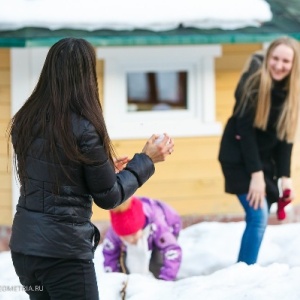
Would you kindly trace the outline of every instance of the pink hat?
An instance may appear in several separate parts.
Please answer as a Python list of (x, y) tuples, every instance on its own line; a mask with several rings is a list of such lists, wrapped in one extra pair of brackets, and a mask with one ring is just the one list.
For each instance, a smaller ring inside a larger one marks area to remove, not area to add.
[(110, 210), (110, 214), (112, 226), (115, 232), (120, 236), (124, 236), (133, 234), (144, 227), (146, 219), (143, 209), (143, 205), (141, 201), (136, 197), (132, 197), (130, 201), (129, 207), (125, 210), (121, 211), (116, 211)]

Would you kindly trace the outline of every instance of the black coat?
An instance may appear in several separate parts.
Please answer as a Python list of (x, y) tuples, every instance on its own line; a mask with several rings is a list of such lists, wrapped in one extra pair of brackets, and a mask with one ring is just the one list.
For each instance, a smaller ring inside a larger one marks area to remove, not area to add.
[[(90, 221), (92, 213), (92, 202), (104, 209), (110, 209), (120, 204), (127, 199), (146, 181), (154, 174), (154, 165), (151, 159), (145, 154), (136, 154), (127, 165), (126, 169), (118, 174), (115, 174), (114, 165), (109, 161), (103, 146), (102, 140), (92, 124), (87, 120), (74, 114), (72, 119), (73, 134), (81, 153), (97, 162), (89, 165), (72, 162), (67, 158), (58, 142), (57, 147), (60, 162), (65, 166), (65, 172), (57, 161), (50, 156), (49, 151), (43, 151), (47, 146), (47, 138), (42, 136), (36, 137), (28, 152), (26, 163), (26, 169), (28, 177), (20, 190), (20, 195), (15, 216), (13, 222), (10, 244), (10, 250), (28, 255), (62, 258), (92, 259), (99, 240), (99, 231)], [(17, 134), (13, 132), (13, 144), (17, 142)]]
[[(255, 110), (254, 106), (250, 104), (246, 107), (245, 112), (241, 117), (234, 114), (230, 117), (225, 127), (220, 146), (219, 159), (225, 179), (225, 191), (234, 194), (248, 194), (251, 177), (251, 173), (258, 171), (263, 170), (266, 183), (267, 200), (269, 204), (277, 201), (279, 196), (278, 183), (278, 178), (285, 176), (290, 177), (291, 155), (293, 144), (278, 139), (276, 133), (276, 124), (282, 104), (285, 100), (287, 94), (284, 88), (284, 82), (279, 82), (273, 85), (271, 93), (271, 108), (267, 128), (265, 131), (253, 127)], [(241, 78), (235, 93), (236, 103), (235, 110), (241, 99), (241, 95), (244, 84), (247, 78), (258, 68), (262, 61), (263, 57), (255, 54), (248, 71), (243, 74)]]

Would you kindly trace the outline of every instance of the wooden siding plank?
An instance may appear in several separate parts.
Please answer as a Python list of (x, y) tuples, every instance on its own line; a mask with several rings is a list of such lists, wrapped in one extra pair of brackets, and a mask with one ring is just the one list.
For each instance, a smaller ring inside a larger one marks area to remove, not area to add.
[(0, 153), (1, 157), (2, 155), (7, 157), (8, 153), (9, 149), (8, 151), (8, 146), (7, 137), (0, 137)]
[(213, 160), (207, 161), (205, 160), (201, 161), (197, 161), (181, 162), (171, 163), (167, 166), (156, 170), (156, 174), (154, 176), (160, 180), (170, 179), (174, 178), (174, 174), (176, 174), (176, 179), (195, 179), (202, 178), (207, 179), (216, 177), (216, 171), (219, 167), (221, 176), (221, 169), (217, 157)]
[(9, 85), (10, 83), (10, 72), (9, 70), (1, 69), (0, 70), (0, 79), (1, 85)]
[(0, 112), (0, 121), (5, 123), (9, 123), (8, 122), (10, 118), (11, 113), (10, 108), (10, 104), (8, 103), (0, 103), (1, 107)]
[(251, 53), (259, 50), (262, 48), (262, 44), (261, 43), (257, 43), (255, 44), (222, 44), (222, 53), (224, 58), (233, 53), (239, 53), (237, 54), (244, 53)]
[(241, 71), (243, 68), (243, 67), (249, 58), (251, 54), (251, 53), (247, 54), (235, 54), (226, 56), (226, 59), (222, 58), (224, 57), (218, 58), (216, 60), (216, 65), (215, 63), (216, 69), (217, 70), (239, 70), (241, 73)]
[(9, 120), (11, 116), (10, 107), (10, 96), (11, 98), (10, 89), (10, 49), (0, 49), (0, 188), (0, 225), (11, 225), (12, 219), (12, 202), (11, 165), (11, 161), (8, 156), (7, 151), (7, 137), (6, 132)]
[(97, 60), (96, 69), (98, 83), (99, 95), (100, 101), (102, 105), (103, 106), (104, 106), (103, 99), (104, 98), (103, 95), (104, 95), (103, 92), (104, 82), (103, 84), (104, 78), (104, 60)]
[(245, 64), (249, 58), (254, 52), (259, 51), (262, 49), (262, 44), (234, 44), (236, 45), (228, 44), (224, 44), (226, 45), (222, 45), (222, 56), (217, 58), (216, 59), (215, 64), (217, 72), (218, 71), (224, 70), (228, 71), (233, 70), (237, 70), (241, 72)]
[[(5, 104), (10, 105), (10, 90), (8, 85), (1, 85), (0, 83), (0, 105)], [(11, 113), (10, 114), (9, 112), (8, 117), (10, 117)]]
[(239, 71), (229, 71), (231, 72), (219, 71), (216, 75), (216, 91), (219, 92), (223, 92), (224, 90), (228, 91), (231, 90), (232, 92), (232, 88), (235, 88), (237, 84), (241, 74), (241, 70), (237, 70)]
[(10, 67), (10, 49), (1, 48), (0, 51), (0, 69), (9, 69)]
[(146, 195), (151, 195), (151, 196), (156, 194), (163, 199), (171, 196), (169, 195), (180, 195), (182, 199), (187, 199), (191, 196), (197, 196), (201, 198), (211, 195), (219, 195), (223, 193), (224, 187), (223, 177), (217, 178), (200, 178), (196, 180), (189, 180), (191, 179), (183, 180), (184, 179), (176, 180), (159, 180), (154, 177), (146, 184), (139, 189), (139, 193)]
[(5, 174), (3, 175), (0, 171), (0, 180), (1, 184), (0, 195), (0, 224), (3, 225), (11, 225), (12, 221), (12, 200), (11, 184), (10, 179), (11, 181), (11, 175), (9, 174)]
[(10, 208), (11, 204), (11, 189), (4, 189), (1, 185), (0, 194), (0, 200), (1, 208)]
[(10, 174), (6, 172), (0, 172), (0, 177), (1, 189), (11, 189), (11, 174)]
[(0, 215), (1, 225), (5, 225), (10, 226), (12, 225), (12, 209), (10, 208), (4, 208), (6, 207), (2, 208), (1, 206)]
[[(0, 120), (0, 139), (6, 139), (6, 141), (8, 137), (7, 134), (7, 128), (8, 130), (9, 121)], [(1, 110), (1, 105), (0, 108)]]
[(11, 161), (8, 157), (4, 155), (0, 155), (0, 172), (2, 172), (11, 174)]

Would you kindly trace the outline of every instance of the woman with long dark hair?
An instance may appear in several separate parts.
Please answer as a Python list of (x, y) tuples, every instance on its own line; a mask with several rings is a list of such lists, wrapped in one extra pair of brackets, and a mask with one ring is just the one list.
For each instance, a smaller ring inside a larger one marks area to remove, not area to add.
[[(13, 222), (10, 246), (15, 270), (26, 292), (30, 295), (30, 299), (98, 299), (99, 295), (93, 261), (94, 252), (98, 244), (100, 236), (98, 229), (90, 222), (93, 202), (102, 209), (111, 209), (121, 204), (128, 198), (154, 174), (154, 163), (164, 161), (168, 155), (172, 153), (174, 145), (173, 141), (167, 134), (161, 143), (156, 143), (157, 135), (151, 136), (140, 153), (135, 154), (132, 159), (117, 160), (107, 131), (99, 98), (96, 71), (96, 60), (95, 51), (91, 44), (82, 39), (66, 38), (59, 41), (51, 47), (48, 53), (37, 84), (33, 92), (11, 121), (10, 131), (15, 157), (15, 164), (21, 187), (16, 213)], [(119, 169), (115, 171), (115, 162)]]

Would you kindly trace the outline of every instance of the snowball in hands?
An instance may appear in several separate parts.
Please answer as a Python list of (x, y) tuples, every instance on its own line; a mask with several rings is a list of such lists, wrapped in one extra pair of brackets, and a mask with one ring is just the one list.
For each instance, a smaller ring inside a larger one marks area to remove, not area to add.
[[(157, 144), (161, 143), (165, 136), (165, 134), (160, 134), (159, 136), (155, 141), (156, 145)], [(166, 142), (169, 143), (169, 142), (170, 141)]]

